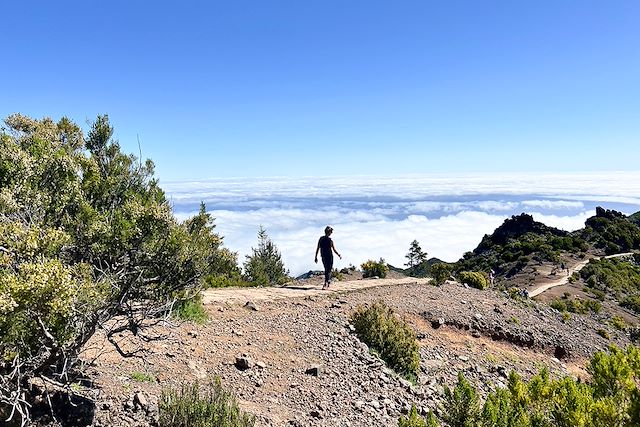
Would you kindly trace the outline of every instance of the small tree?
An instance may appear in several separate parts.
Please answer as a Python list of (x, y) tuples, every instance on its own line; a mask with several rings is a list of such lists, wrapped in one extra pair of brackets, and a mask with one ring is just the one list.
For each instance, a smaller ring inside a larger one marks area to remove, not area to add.
[(409, 260), (405, 265), (410, 268), (412, 268), (426, 261), (428, 253), (423, 252), (417, 240), (413, 240), (410, 245), (409, 251), (405, 257)]
[(259, 286), (271, 286), (285, 283), (288, 279), (289, 272), (285, 269), (281, 255), (276, 246), (268, 236), (266, 231), (261, 225), (258, 234), (258, 248), (252, 248), (252, 254), (246, 256), (246, 260), (244, 264), (245, 274), (245, 279)]
[(445, 263), (438, 263), (431, 266), (430, 272), (433, 279), (435, 285), (440, 285), (444, 284), (446, 280), (450, 277), (452, 271), (451, 266)]

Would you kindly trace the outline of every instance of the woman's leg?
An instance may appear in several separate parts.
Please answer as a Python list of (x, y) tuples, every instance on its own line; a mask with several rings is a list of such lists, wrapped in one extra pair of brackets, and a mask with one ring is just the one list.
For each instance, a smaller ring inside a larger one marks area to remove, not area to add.
[(324, 270), (325, 284), (327, 287), (329, 284), (329, 282), (331, 278), (331, 274), (333, 261), (332, 259), (323, 259)]

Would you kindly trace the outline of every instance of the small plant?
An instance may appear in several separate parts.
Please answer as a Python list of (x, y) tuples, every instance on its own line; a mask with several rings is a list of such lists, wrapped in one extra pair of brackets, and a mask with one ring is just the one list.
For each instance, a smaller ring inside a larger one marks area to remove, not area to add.
[(341, 281), (344, 280), (344, 274), (340, 271), (334, 268), (331, 276), (333, 280)]
[(449, 278), (451, 274), (452, 270), (451, 266), (445, 263), (436, 263), (431, 266), (430, 273), (433, 279), (433, 283), (437, 286), (444, 284)]
[(628, 326), (626, 322), (622, 317), (618, 316), (614, 316), (610, 319), (609, 324), (610, 322), (611, 326), (618, 330), (622, 331), (626, 330)]
[(568, 312), (567, 313), (566, 311), (562, 313), (562, 319), (565, 323), (570, 320), (571, 316)]
[(512, 323), (518, 325), (520, 324), (520, 320), (517, 317), (513, 316), (508, 320)]
[(432, 411), (429, 412), (426, 419), (421, 416), (417, 413), (417, 409), (415, 405), (412, 405), (412, 408), (407, 416), (401, 416), (398, 422), (398, 427), (438, 427), (439, 425), (435, 416)]
[(163, 390), (161, 396), (159, 404), (159, 427), (207, 427), (211, 426), (224, 427), (251, 427), (255, 425), (255, 417), (251, 414), (245, 412), (240, 409), (234, 396), (222, 388), (220, 379), (216, 377), (206, 388), (202, 389), (197, 381), (192, 384), (183, 384), (180, 391), (172, 388)]
[(445, 386), (444, 391), (444, 398), (445, 406), (442, 418), (446, 426), (457, 427), (467, 427), (475, 426), (480, 419), (480, 402), (477, 390), (465, 378), (461, 371), (459, 372), (457, 384), (453, 390)]
[(488, 278), (485, 273), (481, 272), (473, 271), (463, 271), (458, 274), (458, 278), (461, 283), (466, 284), (474, 288), (482, 290), (488, 288), (490, 283)]
[(599, 301), (589, 299), (585, 300), (577, 298), (571, 299), (562, 297), (564, 299), (557, 299), (553, 300), (550, 304), (551, 307), (561, 312), (568, 312), (580, 314), (586, 314), (590, 312), (597, 313), (601, 312), (601, 305)]
[(174, 307), (173, 313), (175, 317), (185, 321), (189, 321), (200, 324), (204, 324), (208, 319), (208, 315), (203, 304), (202, 295), (199, 293), (191, 298), (177, 301)]
[(384, 278), (388, 274), (389, 269), (383, 258), (379, 258), (381, 259), (377, 262), (372, 260), (369, 260), (362, 264), (361, 266), (363, 274), (363, 278), (375, 277)]
[(359, 306), (351, 316), (351, 321), (355, 328), (358, 337), (380, 355), (381, 359), (385, 361), (389, 367), (410, 380), (415, 380), (419, 369), (419, 349), (415, 333), (412, 328), (380, 300), (367, 308)]
[(156, 380), (155, 376), (151, 374), (135, 371), (130, 374), (130, 378), (134, 381), (139, 382), (155, 382)]
[(604, 329), (601, 328), (596, 331), (597, 334), (606, 339), (610, 339), (610, 336), (608, 332)]

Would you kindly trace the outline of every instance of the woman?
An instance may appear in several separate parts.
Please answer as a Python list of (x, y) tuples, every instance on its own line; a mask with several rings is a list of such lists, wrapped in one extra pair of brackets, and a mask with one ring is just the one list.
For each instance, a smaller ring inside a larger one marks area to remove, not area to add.
[(324, 268), (324, 273), (325, 281), (322, 289), (325, 289), (329, 287), (333, 265), (333, 251), (341, 260), (341, 255), (337, 251), (334, 246), (332, 239), (330, 237), (333, 231), (332, 227), (328, 226), (325, 229), (325, 235), (321, 237), (318, 242), (315, 254), (315, 263), (318, 263), (318, 252), (320, 251)]

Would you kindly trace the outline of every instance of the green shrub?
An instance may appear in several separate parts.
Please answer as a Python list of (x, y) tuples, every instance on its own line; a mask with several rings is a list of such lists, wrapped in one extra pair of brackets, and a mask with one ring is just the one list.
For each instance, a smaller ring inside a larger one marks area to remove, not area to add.
[[(101, 325), (109, 324), (105, 337), (114, 345), (119, 345), (116, 336), (125, 333), (141, 338), (149, 316), (166, 314), (169, 300), (182, 291), (194, 292), (202, 288), (204, 278), (237, 270), (236, 255), (222, 247), (222, 237), (215, 233), (213, 219), (202, 204), (198, 215), (180, 222), (154, 176), (154, 163), (125, 153), (113, 138), (114, 133), (107, 116), (98, 116), (87, 134), (65, 117), (56, 122), (48, 118), (37, 120), (16, 114), (7, 118), (0, 130), (0, 402), (16, 402), (13, 420), (21, 413), (28, 414), (33, 394), (23, 392), (30, 379), (43, 376), (58, 382), (73, 383), (86, 365), (81, 362), (82, 349)], [(136, 350), (128, 345), (123, 353)], [(28, 424), (28, 416), (20, 421)]]
[(627, 323), (622, 317), (618, 316), (614, 316), (610, 319), (609, 324), (610, 322), (611, 326), (620, 331), (623, 331), (627, 329)]
[(600, 336), (606, 339), (610, 339), (610, 337), (609, 332), (604, 329), (600, 328), (598, 329), (597, 329), (596, 333)]
[(439, 286), (445, 283), (451, 276), (452, 268), (449, 264), (443, 263), (436, 263), (431, 266), (430, 273), (432, 278), (435, 285)]
[(376, 277), (385, 278), (389, 270), (389, 268), (385, 262), (381, 257), (378, 262), (371, 260), (369, 260), (362, 264), (361, 266), (363, 273), (363, 278)]
[(581, 314), (586, 314), (590, 312), (597, 313), (601, 312), (601, 306), (600, 302), (593, 300), (583, 300), (578, 298), (570, 299), (568, 297), (564, 299), (557, 299), (553, 300), (550, 304), (551, 307), (561, 312), (567, 312)]
[(331, 274), (332, 279), (335, 280), (340, 281), (344, 280), (344, 275), (341, 271), (334, 268)]
[(140, 382), (154, 382), (156, 381), (156, 377), (154, 375), (137, 371), (130, 373), (130, 377), (133, 381)]
[(174, 306), (173, 315), (177, 318), (182, 320), (189, 321), (200, 324), (205, 324), (209, 317), (207, 312), (204, 307), (203, 302), (202, 295), (199, 293), (193, 297), (182, 300), (178, 300)]
[(479, 272), (464, 271), (457, 274), (460, 282), (468, 285), (474, 288), (483, 290), (490, 286), (489, 280), (485, 273)]
[(416, 406), (412, 404), (412, 408), (407, 416), (401, 416), (398, 421), (398, 427), (438, 427), (439, 425), (436, 418), (433, 413), (434, 412), (429, 412), (426, 419), (420, 416), (417, 412)]
[(507, 387), (496, 389), (488, 395), (481, 409), (476, 389), (459, 373), (457, 385), (453, 391), (446, 388), (442, 414), (442, 419), (447, 427), (575, 427), (605, 426), (631, 427), (640, 425), (640, 350), (634, 346), (630, 346), (623, 350), (611, 345), (608, 352), (599, 352), (593, 355), (586, 369), (591, 375), (590, 383), (585, 383), (568, 376), (550, 381), (548, 369), (544, 368), (527, 383), (513, 372), (509, 376)]
[(480, 415), (480, 404), (477, 391), (465, 378), (461, 371), (459, 372), (457, 384), (453, 390), (445, 386), (444, 391), (444, 409), (442, 418), (446, 425), (450, 427), (475, 427), (479, 421)]
[(623, 299), (620, 303), (621, 306), (629, 309), (633, 311), (637, 314), (640, 314), (640, 295), (632, 295), (634, 296), (629, 296)]
[(386, 362), (388, 366), (400, 374), (410, 379), (415, 379), (419, 370), (419, 348), (414, 331), (406, 322), (402, 320), (381, 300), (368, 307), (358, 306), (350, 318), (359, 338), (380, 355), (381, 359)]
[(161, 396), (159, 404), (159, 427), (250, 427), (255, 425), (255, 417), (241, 410), (234, 396), (223, 389), (219, 378), (215, 378), (204, 390), (197, 381), (192, 384), (183, 384), (180, 391), (172, 388), (163, 390)]

